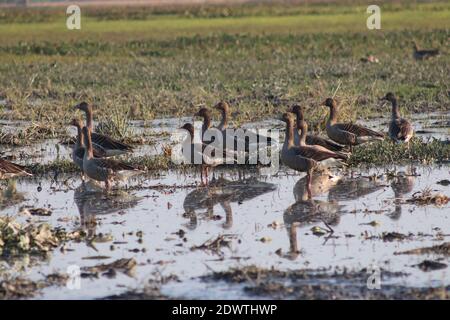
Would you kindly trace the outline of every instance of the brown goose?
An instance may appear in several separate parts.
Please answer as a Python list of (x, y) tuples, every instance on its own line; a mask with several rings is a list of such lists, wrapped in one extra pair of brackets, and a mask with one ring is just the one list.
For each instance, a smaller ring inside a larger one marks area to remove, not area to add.
[(84, 101), (74, 107), (86, 113), (86, 125), (89, 129), (91, 133), (93, 147), (98, 150), (102, 150), (101, 152), (106, 154), (107, 157), (119, 155), (124, 154), (133, 150), (133, 147), (111, 138), (105, 135), (93, 132), (93, 115), (92, 106), (85, 102)]
[(109, 159), (95, 158), (93, 154), (93, 145), (90, 131), (87, 127), (83, 127), (82, 132), (84, 138), (84, 142), (87, 147), (83, 159), (83, 172), (90, 178), (97, 181), (101, 181), (105, 182), (106, 191), (110, 189), (111, 183), (115, 180), (122, 180), (142, 172), (142, 171), (121, 162)]
[(414, 133), (413, 127), (409, 121), (401, 117), (400, 114), (399, 109), (395, 95), (393, 93), (389, 92), (382, 98), (380, 100), (388, 101), (391, 102), (392, 106), (391, 116), (391, 120), (389, 124), (389, 137), (395, 142), (404, 142), (409, 144), (410, 139), (413, 137)]
[[(294, 119), (291, 113), (284, 113), (280, 119), (286, 123), (286, 132), (285, 141), (282, 148), (281, 155), (281, 161), (290, 168), (298, 171), (307, 173), (307, 179), (306, 183), (307, 187), (308, 197), (310, 199), (312, 198), (311, 183), (312, 174), (314, 170), (318, 165), (318, 162), (324, 160), (331, 158), (346, 159), (345, 155), (338, 154), (319, 146), (308, 146), (306, 145), (294, 146)], [(303, 131), (301, 135), (305, 135)]]
[(0, 158), (0, 179), (7, 179), (20, 176), (32, 176), (32, 174), (28, 172), (26, 167), (13, 163), (7, 160), (3, 159)]
[(439, 50), (437, 49), (430, 49), (426, 50), (420, 49), (419, 48), (416, 42), (413, 41), (413, 50), (414, 48), (413, 57), (417, 60), (423, 60), (428, 59), (435, 56), (439, 55)]
[(384, 136), (383, 134), (361, 126), (355, 124), (349, 123), (337, 123), (337, 117), (338, 109), (337, 104), (335, 100), (331, 98), (327, 98), (323, 104), (330, 108), (330, 115), (328, 120), (326, 124), (326, 130), (329, 137), (336, 142), (340, 144), (350, 146), (350, 152), (354, 151), (353, 150), (353, 146), (376, 140), (383, 140)]
[[(234, 163), (235, 161), (233, 155), (230, 155), (228, 151), (224, 151), (221, 156), (215, 156), (215, 151), (211, 151), (211, 156), (209, 156), (209, 152), (205, 152), (205, 149), (208, 145), (208, 143), (194, 143), (194, 126), (190, 123), (185, 123), (180, 129), (186, 130), (189, 134), (182, 143), (183, 151), (183, 156), (189, 164), (201, 164), (201, 183), (206, 185), (208, 184), (208, 174), (209, 168), (213, 168), (219, 165), (227, 163)], [(203, 178), (204, 176), (206, 180), (204, 183)], [(185, 151), (189, 150), (189, 152)]]
[[(82, 172), (82, 178), (84, 181), (83, 164), (84, 153), (85, 151), (84, 136), (82, 131), (83, 125), (81, 119), (73, 119), (70, 124), (77, 128), (77, 137), (75, 145), (72, 151), (72, 159), (75, 164), (79, 167)], [(96, 149), (94, 146), (93, 150), (93, 154), (95, 158), (101, 158), (107, 156), (103, 149)]]
[[(318, 136), (307, 134), (305, 142), (309, 145), (318, 145), (332, 151), (342, 151), (345, 147), (327, 139), (322, 138)], [(297, 130), (294, 130), (294, 139), (295, 145), (299, 145), (300, 141), (300, 136), (299, 131), (302, 124), (301, 124), (304, 120), (303, 111), (301, 106), (296, 104), (292, 106), (291, 111), (292, 113), (296, 114)]]

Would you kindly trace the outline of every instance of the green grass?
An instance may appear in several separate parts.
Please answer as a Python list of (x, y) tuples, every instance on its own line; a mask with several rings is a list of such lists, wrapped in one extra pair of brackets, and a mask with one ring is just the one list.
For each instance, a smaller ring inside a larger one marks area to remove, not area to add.
[[(192, 115), (195, 106), (202, 104), (211, 105), (222, 99), (231, 100), (235, 121), (240, 122), (277, 116), (292, 102), (302, 102), (311, 121), (320, 123), (327, 110), (316, 105), (339, 88), (336, 96), (342, 105), (342, 116), (350, 119), (374, 117), (381, 114), (377, 99), (389, 90), (397, 93), (405, 113), (450, 109), (448, 79), (450, 71), (449, 54), (445, 53), (450, 33), (450, 3), (421, 4), (402, 2), (394, 4), (382, 4), (382, 31), (367, 31), (365, 5), (251, 5), (231, 7), (194, 7), (184, 10), (171, 8), (138, 10), (134, 9), (90, 9), (83, 12), (82, 31), (70, 31), (65, 28), (65, 16), (59, 11), (40, 11), (41, 16), (21, 11), (0, 15), (0, 99), (9, 101), (2, 118), (52, 122), (63, 127), (73, 115), (72, 105), (84, 100), (94, 103), (98, 118), (108, 117), (112, 109), (132, 119), (151, 119), (157, 117)], [(423, 47), (439, 47), (445, 52), (440, 58), (421, 62), (413, 61), (411, 42), (414, 38)], [(371, 53), (381, 60), (379, 64), (363, 64), (359, 59)]]

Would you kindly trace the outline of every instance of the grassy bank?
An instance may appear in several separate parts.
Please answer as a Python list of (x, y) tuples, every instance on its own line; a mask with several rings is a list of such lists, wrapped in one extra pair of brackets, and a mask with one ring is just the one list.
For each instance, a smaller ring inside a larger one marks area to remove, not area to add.
[[(20, 119), (51, 123), (56, 126), (66, 126), (73, 113), (71, 106), (82, 100), (93, 101), (97, 115), (104, 117), (113, 112), (126, 115), (131, 119), (151, 119), (158, 117), (189, 115), (201, 104), (211, 105), (221, 99), (230, 100), (234, 112), (233, 119), (237, 123), (280, 115), (289, 103), (300, 102), (305, 106), (309, 120), (316, 122), (325, 116), (326, 108), (317, 108), (318, 103), (335, 92), (342, 109), (342, 116), (350, 120), (379, 116), (382, 111), (377, 99), (389, 90), (397, 93), (405, 114), (450, 109), (448, 78), (450, 72), (449, 55), (445, 52), (450, 34), (450, 5), (446, 3), (418, 3), (401, 2), (393, 4), (382, 3), (382, 31), (366, 30), (366, 7), (361, 5), (250, 5), (227, 8), (222, 7), (177, 9), (93, 8), (82, 11), (82, 31), (70, 31), (65, 28), (65, 15), (56, 9), (28, 12), (3, 10), (0, 21), (0, 97), (3, 119)], [(412, 39), (425, 47), (440, 47), (445, 53), (433, 60), (418, 62), (412, 59)], [(369, 65), (359, 60), (371, 53), (381, 62)]]

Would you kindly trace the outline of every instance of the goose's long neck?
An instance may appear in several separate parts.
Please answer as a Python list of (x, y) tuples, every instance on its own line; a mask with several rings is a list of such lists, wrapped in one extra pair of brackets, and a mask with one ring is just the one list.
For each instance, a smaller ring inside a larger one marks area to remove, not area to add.
[(337, 117), (338, 113), (337, 108), (336, 106), (331, 106), (330, 109), (330, 113), (328, 121), (331, 124), (335, 124), (337, 121)]
[(87, 157), (87, 159), (92, 159), (93, 157), (93, 148), (92, 144), (91, 133), (89, 129), (87, 131), (87, 136), (86, 140), (87, 144), (87, 152), (85, 152), (85, 157)]
[(93, 130), (93, 116), (92, 111), (90, 108), (86, 110), (86, 125), (88, 129), (92, 132)]
[(296, 113), (297, 129), (300, 130), (301, 128), (301, 120), (302, 122), (304, 118), (303, 116), (303, 112), (299, 110)]
[(286, 134), (285, 141), (284, 145), (288, 147), (294, 146), (294, 127), (292, 121), (287, 121), (286, 126)]
[(303, 120), (302, 121), (298, 126), (299, 134), (300, 134), (300, 138), (299, 142), (300, 146), (305, 146), (306, 144), (307, 127)]
[(202, 142), (203, 140), (203, 136), (206, 131), (211, 127), (211, 118), (208, 116), (204, 116), (202, 128)]
[(394, 99), (391, 101), (392, 105), (392, 118), (395, 119), (400, 118), (399, 108), (398, 107), (397, 101), (398, 100)]
[(228, 112), (227, 114), (226, 110), (222, 110), (221, 112), (222, 114), (222, 118), (220, 123), (219, 128), (223, 128), (221, 129), (224, 130), (228, 127)]
[(77, 133), (76, 148), (80, 148), (84, 146), (84, 142), (83, 138), (84, 139), (82, 131), (82, 128), (79, 126), (77, 126)]

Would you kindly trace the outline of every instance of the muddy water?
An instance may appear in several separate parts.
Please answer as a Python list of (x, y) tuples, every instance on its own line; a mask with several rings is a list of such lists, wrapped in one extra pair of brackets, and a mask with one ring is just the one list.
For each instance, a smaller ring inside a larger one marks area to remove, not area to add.
[[(218, 170), (216, 176), (219, 181), (207, 188), (194, 187), (199, 178), (195, 173), (166, 172), (157, 177), (143, 176), (129, 182), (128, 187), (107, 196), (88, 183), (84, 187), (77, 175), (59, 177), (59, 181), (24, 179), (17, 181), (17, 190), (24, 195), (25, 200), (1, 210), (0, 214), (15, 215), (21, 206), (50, 207), (53, 212), (51, 216), (38, 219), (71, 230), (82, 227), (91, 234), (111, 234), (115, 243), (109, 242), (89, 244), (70, 242), (65, 251), (55, 250), (48, 259), (36, 261), (28, 256), (4, 260), (14, 270), (27, 267), (19, 273), (34, 279), (42, 279), (43, 275), (55, 272), (66, 273), (68, 267), (75, 265), (81, 267), (112, 262), (121, 258), (135, 258), (138, 263), (134, 277), (118, 272), (116, 278), (101, 276), (97, 279), (82, 278), (80, 289), (69, 289), (64, 286), (55, 286), (44, 289), (39, 298), (99, 298), (136, 289), (142, 289), (148, 280), (171, 275), (177, 275), (180, 282), (169, 282), (161, 287), (162, 293), (172, 297), (199, 298), (226, 298), (247, 297), (243, 291), (224, 282), (205, 282), (198, 277), (217, 271), (254, 264), (260, 267), (274, 267), (281, 270), (325, 268), (331, 272), (345, 268), (359, 270), (374, 264), (385, 270), (405, 272), (406, 276), (385, 280), (392, 284), (422, 287), (450, 285), (449, 268), (425, 273), (414, 266), (426, 259), (444, 258), (441, 262), (450, 263), (449, 258), (440, 256), (394, 255), (395, 252), (438, 244), (450, 240), (449, 204), (442, 208), (431, 206), (421, 207), (404, 202), (414, 193), (428, 188), (449, 195), (449, 187), (435, 183), (450, 176), (450, 166), (406, 167), (389, 168), (398, 175), (393, 179), (386, 179), (385, 169), (349, 172), (333, 172), (329, 175), (315, 176), (313, 183), (314, 201), (304, 201), (304, 176), (282, 170), (275, 176), (263, 176), (255, 172), (243, 174), (236, 171)], [(221, 235), (229, 241), (229, 245), (216, 252), (206, 249), (191, 249)], [(382, 232), (395, 232), (412, 235), (410, 239), (390, 242), (377, 238)], [(332, 229), (335, 233), (315, 236), (310, 229), (315, 226)], [(142, 243), (136, 234), (139, 230), (143, 232)], [(98, 221), (96, 226), (88, 223), (93, 217)], [(379, 175), (378, 179), (369, 178), (374, 174)], [(94, 259), (104, 255), (107, 259)]]

